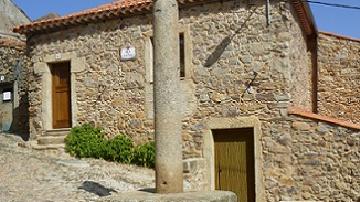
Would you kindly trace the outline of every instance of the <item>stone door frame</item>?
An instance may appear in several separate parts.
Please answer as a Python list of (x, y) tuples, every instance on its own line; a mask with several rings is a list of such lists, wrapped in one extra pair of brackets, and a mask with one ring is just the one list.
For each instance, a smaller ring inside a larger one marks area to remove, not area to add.
[(54, 63), (66, 62), (70, 62), (71, 82), (71, 103), (72, 125), (73, 127), (77, 125), (77, 109), (76, 78), (76, 74), (84, 71), (85, 69), (86, 61), (85, 57), (78, 57), (75, 52), (70, 52), (66, 53), (50, 54), (42, 57), (39, 62), (34, 63), (34, 74), (41, 76), (41, 91), (42, 89), (41, 110), (42, 130), (45, 131), (53, 130), (52, 117), (52, 85), (51, 64)]
[(261, 123), (257, 117), (252, 116), (250, 117), (222, 118), (212, 118), (206, 122), (206, 127), (207, 129), (204, 134), (204, 145), (203, 154), (206, 161), (206, 172), (205, 174), (208, 181), (210, 191), (211, 190), (215, 190), (215, 171), (214, 164), (215, 160), (214, 147), (214, 140), (212, 131), (219, 129), (233, 129), (250, 128), (254, 128), (254, 144), (255, 166), (255, 187), (256, 201), (264, 201), (265, 198), (264, 191), (265, 188), (263, 178), (263, 167), (262, 148), (262, 144), (261, 140), (262, 138)]

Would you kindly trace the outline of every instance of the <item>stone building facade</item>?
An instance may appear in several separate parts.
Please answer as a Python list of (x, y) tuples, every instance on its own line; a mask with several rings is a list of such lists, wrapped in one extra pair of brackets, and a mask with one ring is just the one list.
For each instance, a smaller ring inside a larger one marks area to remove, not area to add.
[(27, 79), (27, 70), (30, 65), (25, 53), (25, 44), (22, 40), (22, 36), (16, 33), (12, 32), (13, 27), (26, 23), (30, 23), (29, 19), (20, 8), (19, 8), (10, 0), (0, 0), (0, 99), (0, 132), (12, 132), (16, 133), (25, 139), (28, 139), (29, 130), (28, 129), (28, 103), (27, 90), (28, 86)]
[(319, 102), (319, 113), (352, 121), (355, 123), (360, 123), (360, 115), (359, 111), (360, 105), (359, 89), (360, 85), (360, 40), (352, 39), (348, 37), (326, 33), (320, 33), (319, 38), (319, 58), (318, 62), (319, 70), (319, 86), (318, 90)]
[[(265, 176), (274, 176), (273, 173), (287, 171), (281, 175), (276, 175), (280, 178), (268, 178), (270, 186), (268, 190), (278, 189), (279, 193), (287, 193), (282, 200), (293, 200), (294, 196), (298, 200), (333, 201), (359, 201), (360, 175), (359, 162), (360, 126), (324, 116), (317, 115), (297, 109), (289, 108), (289, 121), (284, 126), (286, 132), (274, 139), (277, 145), (269, 155), (274, 155), (276, 160), (270, 163), (274, 165), (278, 164), (275, 170), (271, 169), (267, 170)], [(265, 144), (275, 144), (271, 140)], [(281, 184), (279, 188), (276, 183)], [(290, 128), (287, 124), (290, 123)]]
[(21, 24), (29, 23), (31, 22), (28, 16), (11, 0), (0, 0), (0, 37), (16, 37), (20, 36), (12, 32), (12, 29), (16, 26), (20, 25)]
[[(311, 15), (305, 16), (307, 4), (301, 1), (271, 1), (270, 9), (271, 21), (267, 27), (264, 1), (203, 1), (192, 4), (181, 1), (179, 36), (183, 37), (184, 73), (179, 75), (183, 97), (183, 143), (185, 184), (189, 190), (215, 189), (214, 150), (214, 131), (252, 129), (254, 165), (255, 201), (286, 201), (301, 200), (338, 201), (358, 201), (359, 171), (356, 166), (359, 161), (359, 127), (347, 123), (331, 120), (291, 108), (295, 105), (309, 112), (314, 108), (314, 60), (317, 48), (312, 44), (316, 39), (316, 28), (311, 22)], [(39, 22), (19, 27), (15, 31), (27, 34), (29, 53), (33, 64), (30, 68), (30, 133), (33, 140), (42, 137), (54, 129), (52, 121), (52, 70), (54, 64), (70, 64), (69, 76), (71, 90), (71, 126), (90, 123), (103, 127), (111, 138), (121, 132), (131, 136), (137, 143), (153, 139), (154, 127), (152, 72), (153, 68), (151, 10), (151, 1), (146, 0), (139, 2), (127, 0), (84, 12), (96, 16), (92, 18), (82, 18), (83, 12), (43, 23)], [(134, 46), (137, 56), (129, 60), (122, 60), (119, 51)], [(103, 15), (102, 11), (114, 7)], [(69, 26), (69, 21), (76, 25)]]
[[(304, 35), (296, 18), (296, 14), (289, 4), (281, 3), (274, 3), (271, 27), (264, 25), (264, 6), (261, 1), (250, 6), (246, 3), (231, 2), (205, 4), (182, 9), (180, 22), (182, 31), (185, 35), (186, 57), (185, 76), (182, 80), (184, 93), (187, 101), (184, 105), (184, 126), (197, 124), (196, 117), (207, 111), (202, 117), (213, 114), (234, 116), (242, 114), (256, 114), (257, 110), (266, 115), (264, 108), (270, 112), (275, 107), (269, 108), (259, 101), (268, 101), (286, 98), (295, 104), (299, 104), (310, 109), (310, 92), (302, 89), (310, 89), (310, 79), (303, 79), (305, 75), (310, 75), (311, 64)], [(124, 20), (110, 20), (103, 23), (93, 23), (51, 33), (34, 35), (28, 41), (34, 66), (32, 68), (33, 89), (31, 111), (34, 111), (31, 121), (31, 134), (41, 134), (46, 127), (41, 111), (45, 96), (41, 93), (42, 77), (48, 70), (47, 64), (75, 59), (72, 91), (73, 103), (73, 125), (91, 122), (103, 127), (113, 136), (122, 131), (136, 139), (147, 139), (152, 128), (153, 115), (152, 110), (152, 83), (151, 74), (152, 63), (149, 54), (152, 50), (151, 45), (151, 14), (138, 18), (128, 18)], [(136, 47), (137, 57), (135, 61), (120, 61), (119, 50), (129, 45)], [(196, 149), (199, 153), (201, 149), (189, 144), (193, 151), (190, 156), (196, 156)], [(238, 104), (237, 108), (226, 112), (225, 108)], [(197, 14), (207, 12), (206, 17)], [(302, 82), (303, 85), (296, 85), (295, 81)], [(206, 64), (211, 60), (215, 60), (213, 64)], [(225, 49), (217, 55), (219, 49)], [(298, 73), (291, 73), (290, 68)], [(282, 18), (290, 18), (284, 22)], [(296, 92), (290, 96), (290, 91)], [(301, 53), (299, 57), (294, 53)]]
[(0, 90), (1, 95), (0, 106), (0, 132), (14, 132), (21, 136), (21, 137), (27, 141), (29, 132), (28, 117), (29, 119), (28, 109), (29, 105), (28, 96), (28, 67), (30, 66), (30, 62), (26, 54), (26, 50), (25, 43), (14, 39), (6, 39), (0, 39)]

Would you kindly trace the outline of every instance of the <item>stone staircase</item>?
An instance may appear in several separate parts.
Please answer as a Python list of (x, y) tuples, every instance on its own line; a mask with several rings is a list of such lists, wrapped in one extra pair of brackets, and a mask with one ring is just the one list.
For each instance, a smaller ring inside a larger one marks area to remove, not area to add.
[(37, 138), (36, 143), (36, 144), (32, 146), (33, 149), (38, 150), (63, 150), (65, 147), (65, 143), (64, 141), (66, 136), (69, 134), (70, 130), (71, 129), (55, 129), (53, 130), (45, 131), (43, 136)]

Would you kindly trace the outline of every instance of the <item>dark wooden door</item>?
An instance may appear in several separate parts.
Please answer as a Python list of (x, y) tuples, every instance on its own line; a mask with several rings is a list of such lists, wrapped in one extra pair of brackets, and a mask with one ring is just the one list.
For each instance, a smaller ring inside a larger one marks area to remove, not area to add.
[(71, 128), (71, 105), (70, 70), (70, 63), (66, 62), (67, 63), (59, 63), (53, 64), (51, 69), (52, 75), (52, 96), (53, 118), (53, 129), (66, 128)]
[(213, 130), (215, 146), (215, 177), (216, 189), (219, 190), (232, 191), (238, 196), (238, 202), (255, 202), (255, 182), (254, 139), (253, 128), (246, 128), (242, 129)]

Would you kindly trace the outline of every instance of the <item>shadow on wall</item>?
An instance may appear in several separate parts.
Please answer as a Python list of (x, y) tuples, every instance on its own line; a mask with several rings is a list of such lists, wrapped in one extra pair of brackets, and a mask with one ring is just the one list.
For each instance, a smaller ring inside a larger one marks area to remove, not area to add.
[(21, 137), (24, 141), (28, 141), (30, 139), (29, 130), (28, 112), (23, 110), (20, 110), (20, 107), (18, 108), (13, 109), (13, 120), (10, 128), (10, 132), (13, 132), (15, 136), (17, 136)]
[(225, 37), (220, 44), (216, 46), (215, 50), (206, 60), (204, 66), (206, 67), (210, 67), (217, 62), (225, 50), (226, 47), (232, 42), (233, 38), (243, 30), (246, 26), (247, 22), (249, 22), (254, 13), (256, 8), (252, 8), (251, 12), (250, 13), (245, 20), (241, 25), (239, 29), (236, 30), (235, 33), (232, 34)]
[(19, 100), (19, 106), (17, 109), (13, 109), (15, 110), (14, 113), (17, 113), (18, 121), (17, 135), (21, 137), (24, 141), (28, 141), (30, 139), (30, 135), (29, 130), (30, 132), (29, 125), (29, 99), (28, 92), (27, 92), (23, 94), (22, 94)]
[[(28, 141), (30, 139), (29, 126), (29, 106), (28, 93), (26, 93), (21, 96), (19, 100), (19, 107), (13, 108), (12, 111), (12, 120), (11, 125), (9, 131), (3, 131), (6, 132), (12, 133), (16, 136), (17, 136), (21, 137), (24, 141)], [(0, 119), (1, 121), (1, 117), (0, 115)]]

